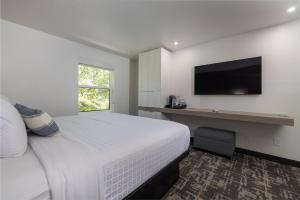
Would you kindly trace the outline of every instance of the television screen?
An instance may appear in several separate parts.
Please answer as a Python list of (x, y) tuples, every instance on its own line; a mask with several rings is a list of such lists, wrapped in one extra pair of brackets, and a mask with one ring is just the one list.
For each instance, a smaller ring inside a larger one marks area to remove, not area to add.
[(200, 66), (195, 66), (195, 80), (194, 91), (195, 95), (200, 95), (223, 94), (231, 94), (235, 95), (240, 94), (261, 94), (261, 75), (262, 57), (256, 57), (254, 58), (250, 58), (238, 60), (219, 63), (211, 64)]

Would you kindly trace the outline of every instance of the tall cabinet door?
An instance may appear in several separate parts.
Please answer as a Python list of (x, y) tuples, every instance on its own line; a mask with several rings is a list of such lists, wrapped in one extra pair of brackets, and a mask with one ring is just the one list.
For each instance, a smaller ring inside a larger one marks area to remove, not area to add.
[(161, 105), (161, 92), (159, 91), (139, 91), (138, 98), (139, 98), (139, 102), (138, 104), (139, 106), (150, 107), (160, 107)]
[(138, 80), (139, 80), (138, 90), (141, 91), (146, 91), (148, 88), (148, 79), (147, 72), (148, 68), (147, 64), (148, 60), (147, 55), (146, 53), (143, 53), (139, 55), (139, 67), (138, 72), (139, 76)]
[[(161, 65), (166, 62), (162, 62), (164, 54), (164, 49), (160, 48), (147, 52), (139, 54), (139, 94), (138, 98), (139, 106), (150, 107), (160, 107), (165, 105), (165, 101), (162, 103), (162, 94), (164, 86), (161, 81), (166, 77), (162, 77), (163, 73), (162, 70), (163, 66)], [(160, 118), (161, 114), (159, 113), (143, 111), (140, 111), (139, 114), (141, 116), (156, 118)]]
[(162, 106), (166, 105), (168, 102), (168, 98), (171, 93), (172, 84), (171, 73), (169, 73), (173, 70), (171, 69), (172, 63), (172, 53), (164, 49), (162, 49), (161, 56), (161, 77), (160, 75), (161, 81), (161, 102)]
[(147, 92), (141, 91), (139, 91), (138, 94), (138, 106), (143, 106), (147, 107), (148, 105), (148, 97)]
[(139, 82), (138, 89), (138, 105), (141, 106), (148, 106), (149, 102), (148, 96), (149, 86), (149, 77), (148, 73), (149, 63), (150, 58), (148, 53), (147, 52), (139, 55), (139, 68), (138, 72), (139, 76), (138, 78)]
[(148, 68), (147, 73), (148, 71), (148, 87), (149, 91), (154, 91), (152, 92), (160, 91), (161, 89), (161, 53), (161, 49), (157, 49), (150, 52), (149, 53), (149, 57)]

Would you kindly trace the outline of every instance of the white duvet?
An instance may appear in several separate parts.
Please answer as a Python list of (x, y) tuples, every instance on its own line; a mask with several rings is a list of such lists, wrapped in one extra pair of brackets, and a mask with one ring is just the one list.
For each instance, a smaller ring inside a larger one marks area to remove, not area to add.
[(100, 199), (122, 199), (137, 188), (161, 169), (188, 149), (190, 137), (189, 129), (184, 125), (173, 122), (111, 113), (109, 112), (95, 112), (91, 113), (82, 113), (76, 116), (54, 118), (61, 130), (61, 135), (49, 138), (33, 136), (29, 138), (29, 142), (42, 164), (45, 170), (51, 191), (51, 196), (53, 200)]

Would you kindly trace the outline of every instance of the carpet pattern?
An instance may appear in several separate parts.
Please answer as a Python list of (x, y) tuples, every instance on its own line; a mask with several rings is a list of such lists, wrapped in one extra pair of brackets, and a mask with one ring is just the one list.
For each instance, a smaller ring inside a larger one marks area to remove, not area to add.
[(162, 199), (169, 200), (235, 200), (239, 199), (246, 200), (300, 200), (300, 168), (289, 166), (243, 154), (235, 153), (233, 159), (231, 160), (204, 152), (191, 149), (190, 155), (181, 162), (180, 167), (180, 176), (179, 180)]

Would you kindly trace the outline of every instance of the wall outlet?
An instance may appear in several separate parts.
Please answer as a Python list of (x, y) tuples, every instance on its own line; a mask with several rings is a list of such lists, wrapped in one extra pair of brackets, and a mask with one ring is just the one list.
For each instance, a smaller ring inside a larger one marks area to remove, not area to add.
[(273, 145), (276, 146), (280, 146), (280, 137), (278, 136), (274, 136), (273, 139)]

